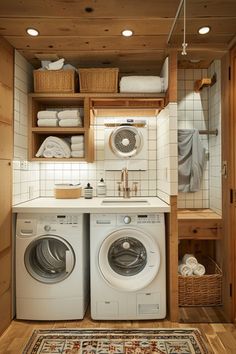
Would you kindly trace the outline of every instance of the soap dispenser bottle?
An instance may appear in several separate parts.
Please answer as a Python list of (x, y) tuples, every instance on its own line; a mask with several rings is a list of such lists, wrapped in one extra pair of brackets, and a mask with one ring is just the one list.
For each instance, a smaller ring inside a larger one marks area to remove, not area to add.
[(84, 198), (87, 199), (92, 199), (93, 197), (93, 187), (89, 184), (91, 183), (87, 183), (87, 185), (84, 189)]
[(101, 178), (97, 185), (97, 197), (105, 197), (106, 195), (106, 185), (103, 178)]

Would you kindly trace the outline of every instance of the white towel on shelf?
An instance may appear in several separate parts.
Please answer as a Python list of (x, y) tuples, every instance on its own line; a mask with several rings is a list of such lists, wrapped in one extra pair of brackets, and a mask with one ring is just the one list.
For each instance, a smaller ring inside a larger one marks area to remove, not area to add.
[(120, 83), (120, 92), (129, 92), (148, 93), (157, 93), (164, 92), (164, 79), (158, 76), (125, 76), (121, 78)]
[(84, 149), (84, 144), (82, 141), (81, 143), (73, 144), (71, 144), (71, 150), (74, 151), (79, 151)]
[(52, 119), (38, 119), (37, 124), (40, 127), (54, 127), (58, 126), (58, 119), (54, 118)]
[(193, 274), (195, 275), (202, 276), (206, 273), (206, 269), (205, 269), (204, 265), (203, 265), (199, 263), (193, 268)]
[(80, 118), (78, 119), (63, 119), (59, 120), (59, 126), (64, 127), (80, 127), (82, 126), (82, 122)]
[(71, 154), (72, 157), (77, 157), (81, 158), (84, 157), (84, 150), (79, 150), (81, 151), (72, 151)]
[(180, 263), (178, 267), (178, 270), (179, 274), (183, 275), (184, 276), (189, 276), (193, 275), (193, 271), (191, 267), (190, 267), (186, 264)]
[(198, 263), (197, 259), (195, 258), (193, 254), (185, 254), (182, 259), (182, 263), (187, 265), (191, 268), (193, 269)]
[(39, 111), (37, 114), (37, 118), (40, 119), (56, 119), (58, 118), (57, 115), (58, 112), (56, 111), (46, 110), (42, 110), (44, 111)]
[(49, 154), (48, 150), (51, 150), (53, 156), (49, 156), (52, 157), (59, 157), (68, 158), (72, 155), (71, 154), (70, 144), (64, 139), (52, 136), (49, 136), (44, 140), (35, 156), (38, 157), (44, 156), (43, 154), (45, 150), (47, 155)]
[(45, 149), (43, 152), (43, 157), (48, 158), (53, 158), (54, 156), (54, 151), (51, 149)]
[(59, 112), (58, 113), (58, 118), (61, 119), (76, 119), (81, 118), (80, 110), (78, 109), (74, 109), (76, 110), (63, 110)]
[(77, 135), (75, 136), (71, 136), (71, 144), (81, 144), (79, 143), (84, 142), (84, 135)]

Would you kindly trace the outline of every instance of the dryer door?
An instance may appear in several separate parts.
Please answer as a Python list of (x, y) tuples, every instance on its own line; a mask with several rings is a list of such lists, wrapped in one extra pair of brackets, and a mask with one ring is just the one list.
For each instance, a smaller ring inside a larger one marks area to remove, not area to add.
[(38, 238), (31, 242), (26, 249), (24, 257), (25, 266), (29, 274), (34, 278), (40, 282), (53, 284), (61, 281), (67, 278), (73, 270), (75, 265), (75, 255), (71, 246), (62, 238), (55, 235), (45, 235)]
[(119, 290), (131, 291), (135, 291), (143, 288), (150, 284), (157, 274), (160, 266), (161, 257), (158, 245), (151, 236), (137, 229), (125, 228), (111, 233), (103, 242), (99, 251), (99, 268), (105, 280), (113, 287)]

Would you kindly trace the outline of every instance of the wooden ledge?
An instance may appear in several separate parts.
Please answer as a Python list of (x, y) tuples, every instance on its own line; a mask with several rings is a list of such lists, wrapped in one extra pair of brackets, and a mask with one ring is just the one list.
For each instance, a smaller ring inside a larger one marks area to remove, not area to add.
[(179, 209), (177, 213), (178, 217), (178, 220), (200, 219), (212, 219), (221, 220), (222, 218), (223, 217), (210, 209)]

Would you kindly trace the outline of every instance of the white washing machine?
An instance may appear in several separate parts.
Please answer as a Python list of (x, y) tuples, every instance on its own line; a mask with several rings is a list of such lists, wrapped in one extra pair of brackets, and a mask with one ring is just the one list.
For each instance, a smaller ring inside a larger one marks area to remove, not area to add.
[(110, 320), (157, 319), (166, 318), (166, 269), (164, 213), (153, 213), (147, 214), (141, 213), (139, 214), (91, 214), (90, 219), (90, 253), (91, 297), (91, 315), (93, 319)]
[(104, 138), (104, 145), (105, 159), (104, 164), (105, 170), (120, 170), (126, 166), (129, 170), (147, 170), (148, 164), (148, 134), (146, 121), (142, 119), (134, 118), (136, 119), (114, 118), (112, 119), (107, 119), (105, 123)]
[(62, 320), (83, 319), (89, 300), (89, 222), (88, 215), (76, 214), (18, 214), (16, 228), (16, 316), (18, 319), (41, 320)]

